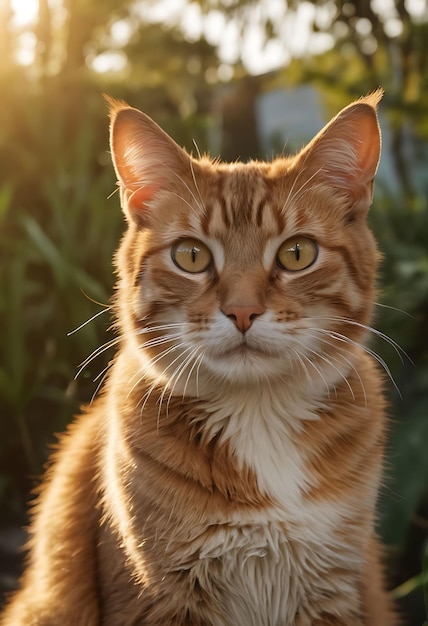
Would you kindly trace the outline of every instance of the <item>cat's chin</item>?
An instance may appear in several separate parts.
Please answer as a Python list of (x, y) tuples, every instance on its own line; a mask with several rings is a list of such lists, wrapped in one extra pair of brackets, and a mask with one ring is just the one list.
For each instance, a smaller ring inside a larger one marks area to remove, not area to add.
[(291, 371), (291, 363), (289, 368), (285, 367), (284, 359), (281, 363), (279, 358), (265, 350), (244, 345), (241, 345), (227, 350), (220, 355), (210, 356), (206, 355), (204, 362), (205, 368), (216, 377), (220, 377), (225, 382), (240, 384), (249, 384), (278, 378), (285, 375)]

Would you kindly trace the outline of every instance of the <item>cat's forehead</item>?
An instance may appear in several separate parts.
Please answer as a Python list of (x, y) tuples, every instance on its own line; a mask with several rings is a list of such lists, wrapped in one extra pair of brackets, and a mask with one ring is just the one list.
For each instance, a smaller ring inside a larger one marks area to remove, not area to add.
[(225, 164), (201, 176), (200, 180), (195, 178), (197, 193), (193, 195), (201, 211), (196, 217), (193, 213), (194, 220), (199, 222), (204, 234), (222, 239), (230, 238), (243, 240), (250, 235), (252, 239), (265, 240), (296, 228), (308, 227), (310, 222), (314, 221), (306, 203), (299, 204), (298, 200), (301, 196), (300, 185), (295, 173), (285, 158), (272, 163)]
[[(268, 175), (268, 166), (264, 164), (249, 163), (249, 164), (235, 163), (237, 164), (224, 164), (201, 171), (199, 181), (195, 176), (195, 184), (200, 192), (200, 201), (203, 209), (201, 223), (203, 230), (208, 233), (223, 235), (232, 228), (236, 230), (245, 230), (250, 226), (255, 226), (269, 228), (269, 223), (272, 219), (272, 214), (269, 221), (268, 208), (272, 205), (276, 193), (275, 182)], [(271, 224), (272, 229), (277, 230), (278, 226), (275, 218), (275, 224)]]
[[(198, 174), (198, 170), (194, 170), (194, 180), (195, 184), (201, 183), (208, 196), (211, 193), (215, 195), (235, 196), (243, 198), (256, 195), (271, 193), (275, 190), (279, 178), (274, 169), (270, 163), (252, 161), (248, 163), (210, 163), (208, 167), (202, 163)], [(284, 159), (283, 176), (287, 171)]]

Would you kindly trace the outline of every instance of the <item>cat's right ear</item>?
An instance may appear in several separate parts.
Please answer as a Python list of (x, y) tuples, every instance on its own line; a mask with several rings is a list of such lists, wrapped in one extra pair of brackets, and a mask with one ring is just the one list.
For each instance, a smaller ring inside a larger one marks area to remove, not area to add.
[(113, 163), (120, 187), (121, 201), (122, 207), (126, 215), (140, 223), (144, 224), (148, 207), (157, 194), (177, 183), (177, 179), (185, 175), (190, 166), (190, 156), (181, 148), (148, 116), (123, 102), (106, 97), (110, 111), (110, 146)]

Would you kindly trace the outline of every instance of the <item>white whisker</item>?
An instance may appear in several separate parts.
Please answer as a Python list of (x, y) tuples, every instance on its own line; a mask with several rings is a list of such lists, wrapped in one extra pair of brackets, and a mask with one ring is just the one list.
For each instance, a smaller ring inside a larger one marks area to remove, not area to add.
[[(343, 362), (347, 364), (350, 370), (354, 372), (359, 381), (364, 398), (365, 402), (365, 406), (367, 407), (367, 399), (365, 387), (363, 383), (362, 379), (359, 373), (354, 364), (339, 351), (335, 356), (330, 355), (329, 358), (337, 362), (340, 358)], [(319, 329), (316, 328), (312, 329), (306, 329), (305, 332), (312, 332), (313, 335), (317, 337), (317, 340), (331, 347), (333, 346), (328, 340), (323, 337), (319, 337), (316, 334)]]
[[(187, 355), (183, 363), (175, 371), (171, 377), (171, 383), (173, 379), (175, 383), (171, 386), (169, 395), (166, 407), (166, 414), (168, 417), (169, 405), (172, 397), (176, 386), (180, 378), (185, 371), (189, 364), (193, 361), (193, 363), (189, 373), (186, 379), (185, 385), (185, 389), (189, 380), (189, 377), (194, 368), (197, 361), (195, 357), (201, 348), (197, 347), (193, 348), (191, 353)], [(185, 396), (183, 391), (183, 401)]]
[(188, 384), (191, 376), (195, 368), (197, 368), (196, 389), (196, 393), (197, 397), (199, 396), (198, 383), (198, 377), (199, 369), (201, 362), (205, 355), (206, 351), (206, 350), (202, 352), (201, 352), (197, 358), (195, 359), (193, 364), (187, 376), (184, 387), (182, 397), (184, 401), (184, 397), (185, 399)]
[[(204, 213), (206, 214), (206, 209), (205, 204), (198, 185), (195, 174), (192, 160), (191, 159), (190, 164), (190, 165), (192, 176), (193, 181), (200, 200), (200, 205), (198, 205), (202, 207)], [(199, 150), (197, 146), (196, 145), (198, 152), (199, 154)]]
[[(171, 323), (169, 324), (160, 324), (152, 326), (148, 325), (143, 328), (138, 329), (137, 333), (139, 334), (143, 334), (162, 330), (170, 330), (182, 327), (182, 323)], [(143, 320), (138, 320), (141, 321), (145, 321)]]
[(115, 194), (120, 192), (120, 188), (119, 183), (117, 183), (117, 187), (107, 196), (107, 200), (108, 200), (115, 195)]
[(325, 385), (328, 398), (330, 398), (330, 387), (325, 377), (317, 366), (313, 362), (309, 357), (302, 352), (300, 354), (296, 349), (292, 349), (294, 353), (303, 367), (306, 373), (307, 377), (309, 383), (312, 382), (312, 378), (310, 375), (309, 371), (306, 366), (303, 362), (303, 360), (310, 364), (321, 378)]
[(374, 302), (374, 305), (379, 307), (398, 312), (412, 319), (416, 319), (415, 316), (404, 310), (393, 306), (382, 303), (376, 302)]
[[(124, 334), (114, 338), (96, 349), (79, 365), (79, 368), (73, 379), (77, 379), (89, 364), (96, 358), (111, 348), (120, 343), (122, 339), (133, 337), (146, 332), (151, 332), (144, 329), (140, 329), (133, 333), (129, 333), (125, 335)], [(148, 341), (142, 346), (149, 347), (154, 346), (164, 342), (164, 340), (160, 338), (154, 338)], [(169, 329), (171, 325), (162, 325), (164, 326), (155, 327), (157, 330), (162, 329)], [(178, 335), (167, 335), (168, 339), (165, 339), (165, 342), (174, 338), (178, 337)], [(178, 324), (174, 326), (182, 326)]]
[[(172, 172), (180, 181), (190, 194), (198, 208), (201, 212), (205, 212), (205, 208), (203, 202), (201, 203), (198, 199), (195, 194), (190, 187), (176, 172), (172, 171)], [(195, 210), (195, 207), (194, 207), (188, 203), (187, 203), (189, 207), (193, 210)], [(196, 184), (196, 186), (198, 193), (200, 192)], [(193, 168), (191, 164), (192, 174), (193, 172)]]
[(145, 407), (152, 393), (157, 386), (158, 384), (156, 380), (149, 388), (139, 401), (136, 406), (137, 406), (141, 403), (140, 415), (140, 419), (141, 421), (144, 411)]
[[(182, 344), (171, 346), (154, 357), (148, 361), (147, 367), (151, 367), (155, 364), (160, 360), (172, 352), (178, 349)], [(142, 376), (140, 375), (128, 392), (127, 397), (128, 399), (144, 378), (144, 372)], [(158, 384), (158, 378), (162, 376), (163, 372), (157, 377), (151, 388), (150, 393)], [(142, 373), (140, 369), (131, 379), (131, 383), (134, 377)], [(145, 396), (137, 403), (137, 406), (144, 400)]]
[[(165, 375), (169, 368), (173, 366), (176, 361), (181, 358), (183, 353), (180, 353), (176, 358), (165, 367), (159, 375), (157, 375), (155, 381), (142, 397), (137, 404), (137, 406), (141, 404), (140, 416), (142, 415), (148, 399), (153, 391), (158, 385), (161, 378)], [(150, 367), (176, 350), (182, 348), (185, 344), (181, 343), (170, 347), (149, 361), (148, 365)], [(127, 397), (131, 394), (144, 377), (140, 377), (130, 390)], [(161, 404), (167, 388), (167, 384), (165, 384), (162, 393), (157, 402)], [(190, 349), (187, 347), (186, 351)]]
[(192, 142), (195, 147), (196, 150), (198, 155), (198, 158), (201, 159), (201, 153), (198, 145), (195, 139), (192, 139)]
[(318, 352), (314, 350), (310, 349), (310, 352), (315, 356), (321, 359), (322, 360), (334, 369), (344, 381), (349, 389), (353, 399), (355, 402), (355, 395), (351, 385), (350, 384), (347, 378), (341, 370), (332, 363), (330, 359)]
[(292, 185), (288, 195), (283, 205), (282, 210), (283, 212), (288, 205), (301, 199), (305, 193), (307, 193), (312, 188), (308, 186), (315, 176), (323, 169), (320, 168), (312, 174), (297, 190), (293, 195), (294, 188), (300, 176), (305, 170), (303, 168), (296, 177)]
[(153, 338), (141, 344), (141, 348), (144, 349), (155, 347), (175, 340), (180, 338), (181, 335), (177, 333), (174, 334), (158, 337)]
[[(178, 366), (169, 377), (169, 383), (175, 380), (174, 385), (173, 383), (171, 394), (174, 389), (183, 370), (187, 364), (189, 355), (185, 358), (184, 363), (180, 362)], [(192, 354), (194, 349), (192, 346), (188, 346), (176, 357), (169, 363), (167, 367), (163, 370), (162, 375), (165, 375), (168, 369), (170, 369), (177, 361), (182, 359), (187, 352), (192, 351)], [(169, 388), (169, 384), (165, 384), (162, 392), (158, 400), (159, 407), (158, 408), (158, 421), (160, 418), (160, 416), (163, 400)]]
[(195, 207), (187, 200), (181, 195), (175, 192), (172, 192), (171, 190), (170, 194), (178, 198), (183, 202), (193, 211), (195, 211)]
[(75, 381), (88, 365), (97, 357), (106, 351), (110, 348), (120, 343), (121, 337), (117, 337), (107, 342), (95, 350), (80, 364), (77, 372), (74, 377)]
[(96, 382), (99, 378), (100, 380), (94, 392), (91, 397), (90, 404), (92, 404), (104, 381), (108, 373), (108, 372), (112, 365), (112, 363), (110, 363), (94, 378), (93, 382)]
[(67, 332), (67, 336), (70, 336), (74, 334), (83, 328), (88, 324), (93, 321), (101, 315), (109, 311), (110, 311), (111, 307), (107, 307), (99, 311), (87, 320), (71, 331)]
[(360, 349), (373, 358), (379, 363), (386, 373), (391, 381), (394, 387), (398, 393), (401, 399), (401, 393), (393, 376), (388, 366), (382, 357), (375, 352), (371, 349), (364, 345), (357, 342), (342, 334), (335, 331), (328, 330), (324, 329), (318, 329), (318, 332), (326, 334), (332, 338), (337, 340), (343, 342)]
[(203, 359), (206, 353), (206, 349), (202, 354), (202, 358), (200, 359), (196, 369), (196, 396), (199, 397), (199, 378), (200, 368), (202, 364)]
[(404, 363), (403, 356), (406, 357), (414, 366), (414, 363), (410, 357), (406, 352), (397, 342), (387, 335), (381, 331), (372, 327), (347, 318), (331, 316), (332, 317), (325, 317), (321, 316), (313, 319), (322, 319), (328, 321), (343, 323), (358, 327), (371, 333), (377, 337), (381, 339), (390, 345), (395, 351), (399, 358), (402, 364)]

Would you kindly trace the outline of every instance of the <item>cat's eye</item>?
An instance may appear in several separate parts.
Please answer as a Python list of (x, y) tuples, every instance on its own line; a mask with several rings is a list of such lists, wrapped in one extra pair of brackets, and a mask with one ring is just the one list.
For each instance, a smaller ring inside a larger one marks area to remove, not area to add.
[(206, 245), (195, 239), (187, 238), (179, 241), (174, 245), (171, 251), (172, 258), (175, 264), (181, 269), (190, 273), (198, 273), (203, 272), (208, 269), (212, 262), (212, 253)]
[(315, 262), (318, 254), (318, 247), (316, 243), (309, 238), (302, 236), (296, 236), (285, 241), (278, 250), (277, 257), (277, 261), (281, 268), (290, 271), (299, 271), (307, 268)]

